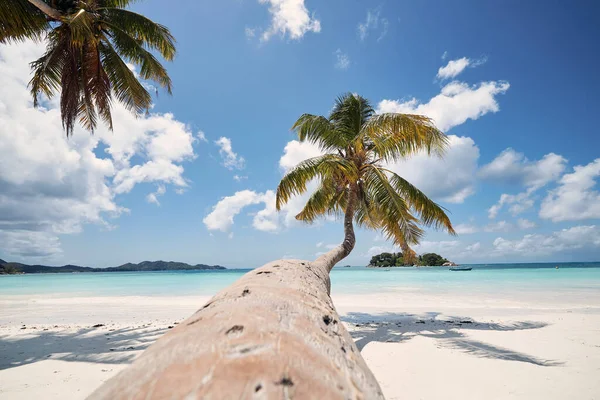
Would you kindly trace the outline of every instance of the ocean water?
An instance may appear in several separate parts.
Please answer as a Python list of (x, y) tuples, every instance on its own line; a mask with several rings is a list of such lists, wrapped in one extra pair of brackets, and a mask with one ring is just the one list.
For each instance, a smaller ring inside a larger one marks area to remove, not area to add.
[[(546, 263), (542, 264), (519, 264), (471, 265), (474, 270), (466, 272), (454, 272), (442, 267), (373, 269), (364, 267), (334, 268), (331, 275), (333, 294), (373, 294), (385, 292), (469, 292), (473, 294), (487, 292), (517, 291), (530, 292), (550, 290), (558, 296), (561, 292), (600, 293), (600, 263)], [(46, 274), (0, 276), (0, 296), (86, 297), (109, 296), (164, 296), (213, 295), (246, 273), (250, 269), (232, 269), (217, 271), (188, 271)]]

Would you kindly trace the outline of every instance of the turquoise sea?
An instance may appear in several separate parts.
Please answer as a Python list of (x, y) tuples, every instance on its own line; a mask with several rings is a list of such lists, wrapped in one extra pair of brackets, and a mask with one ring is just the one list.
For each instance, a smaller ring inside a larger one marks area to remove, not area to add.
[[(442, 267), (373, 269), (364, 267), (334, 268), (331, 277), (333, 294), (368, 294), (401, 291), (470, 291), (468, 292), (514, 290), (532, 291), (553, 289), (557, 294), (563, 291), (600, 291), (600, 262), (590, 263), (499, 264), (493, 265), (471, 265), (474, 270), (466, 272), (454, 272)], [(219, 271), (120, 272), (104, 273), (39, 274), (0, 276), (0, 296), (10, 296), (15, 295), (59, 297), (118, 296), (163, 296), (212, 295), (237, 279), (251, 269), (232, 269)]]

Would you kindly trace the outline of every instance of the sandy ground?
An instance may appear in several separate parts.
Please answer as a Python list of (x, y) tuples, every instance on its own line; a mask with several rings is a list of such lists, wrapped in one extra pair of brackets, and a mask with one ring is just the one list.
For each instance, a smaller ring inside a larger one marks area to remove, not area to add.
[[(334, 295), (336, 305), (388, 399), (588, 399), (600, 399), (600, 294), (506, 293), (473, 297), (449, 293), (411, 295), (398, 293), (360, 296)], [(152, 298), (130, 297), (80, 298), (24, 298), (0, 296), (0, 399), (83, 399), (103, 382), (124, 368), (165, 331), (187, 317), (209, 299), (200, 297), (170, 297)]]

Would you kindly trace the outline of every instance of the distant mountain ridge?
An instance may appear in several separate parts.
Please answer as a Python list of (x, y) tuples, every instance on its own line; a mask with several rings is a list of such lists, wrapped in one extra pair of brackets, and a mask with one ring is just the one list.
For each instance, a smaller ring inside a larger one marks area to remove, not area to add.
[(201, 264), (191, 265), (186, 263), (170, 261), (144, 261), (138, 264), (132, 263), (127, 263), (117, 267), (99, 268), (95, 268), (72, 265), (56, 266), (34, 265), (30, 265), (5, 261), (0, 259), (0, 274), (6, 274), (23, 273), (27, 274), (34, 273), (62, 273), (85, 272), (124, 272), (147, 271), (164, 271), (187, 270), (222, 270), (227, 268), (219, 265), (209, 265)]

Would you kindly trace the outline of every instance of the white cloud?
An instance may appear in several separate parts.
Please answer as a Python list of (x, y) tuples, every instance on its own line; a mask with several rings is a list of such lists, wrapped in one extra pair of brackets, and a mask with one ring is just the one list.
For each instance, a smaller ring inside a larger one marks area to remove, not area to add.
[(523, 153), (518, 153), (510, 147), (501, 153), (491, 162), (483, 166), (479, 172), (479, 176), (484, 180), (491, 181), (495, 183), (516, 184), (531, 188), (538, 189), (559, 178), (565, 169), (567, 160), (561, 156), (553, 153), (547, 154), (537, 161), (531, 161), (527, 159)]
[(317, 248), (321, 248), (324, 244), (323, 242), (318, 242), (316, 245)]
[(481, 179), (497, 183), (520, 185), (525, 187), (526, 191), (513, 195), (504, 193), (500, 197), (499, 201), (487, 211), (490, 218), (494, 219), (505, 205), (511, 205), (509, 209), (512, 215), (517, 215), (533, 207), (534, 203), (532, 196), (538, 189), (559, 178), (565, 169), (567, 160), (561, 156), (553, 153), (548, 154), (538, 161), (529, 161), (523, 153), (519, 153), (508, 147), (491, 162), (481, 168), (478, 174)]
[(203, 142), (208, 142), (208, 139), (206, 137), (204, 132), (202, 131), (198, 131), (196, 135), (197, 139)]
[(377, 42), (383, 39), (387, 33), (389, 25), (388, 19), (380, 17), (381, 11), (381, 7), (371, 10), (367, 11), (366, 21), (359, 23), (357, 28), (359, 37), (362, 42), (369, 36), (370, 32), (375, 32), (379, 31)]
[(263, 193), (247, 190), (235, 192), (234, 195), (222, 198), (213, 208), (211, 212), (202, 220), (209, 230), (219, 230), (223, 232), (228, 232), (234, 224), (234, 218), (245, 208), (252, 205), (264, 204), (264, 208), (253, 215), (252, 226), (258, 230), (268, 232), (278, 232), (284, 227), (289, 226), (295, 222), (294, 216), (299, 212), (303, 204), (300, 205), (300, 209), (295, 208), (297, 204), (291, 202), (282, 208), (281, 212), (276, 212), (275, 201), (275, 192), (270, 190)]
[(243, 190), (235, 193), (234, 195), (222, 198), (213, 208), (211, 212), (203, 220), (203, 222), (209, 230), (219, 230), (225, 232), (229, 231), (234, 222), (234, 217), (242, 211), (242, 209), (250, 205), (259, 204), (265, 201), (265, 196), (263, 194), (248, 190)]
[(499, 237), (493, 241), (494, 248), (493, 255), (519, 255), (535, 257), (535, 256), (548, 255), (572, 250), (583, 249), (595, 249), (600, 248), (600, 229), (594, 225), (589, 226), (577, 226), (548, 234), (529, 234), (518, 240), (509, 240)]
[(422, 241), (419, 245), (414, 246), (414, 250), (419, 254), (432, 253), (437, 253), (443, 256), (447, 254), (455, 252), (460, 245), (460, 241)]
[(46, 232), (26, 230), (0, 230), (0, 248), (6, 251), (9, 255), (24, 258), (35, 258), (50, 259), (61, 254), (62, 252), (60, 241), (56, 235), (50, 232)]
[(448, 56), (448, 51), (444, 51), (444, 52), (441, 57), (442, 60), (445, 60)]
[(533, 193), (533, 190), (529, 190), (525, 191), (516, 195), (504, 194), (501, 195), (499, 201), (488, 209), (488, 217), (492, 219), (496, 218), (499, 213), (505, 205), (510, 204), (509, 210), (513, 216), (515, 216), (531, 208), (534, 204), (534, 200), (530, 197)]
[(400, 251), (398, 247), (394, 246), (371, 246), (367, 251), (367, 256), (371, 257), (385, 252), (391, 253)]
[(466, 69), (470, 62), (468, 58), (464, 57), (459, 59), (449, 61), (447, 65), (443, 67), (440, 67), (437, 74), (437, 78), (442, 79), (454, 78), (458, 75), (465, 69)]
[(388, 166), (392, 170), (420, 189), (426, 194), (434, 199), (454, 203), (461, 203), (475, 192), (475, 177), (479, 155), (479, 150), (472, 139), (468, 137), (460, 137), (453, 135), (449, 135), (449, 148), (444, 157), (440, 158), (428, 155), (424, 153), (416, 155), (406, 160), (396, 162)]
[(245, 29), (245, 33), (246, 37), (250, 39), (250, 38), (254, 38), (256, 34), (256, 30), (257, 29), (253, 28), (246, 27)]
[(510, 86), (508, 82), (497, 81), (483, 82), (478, 85), (470, 86), (465, 83), (455, 81), (448, 84), (442, 88), (441, 92), (426, 103), (421, 103), (415, 98), (406, 101), (394, 100), (384, 100), (378, 103), (377, 113), (390, 112), (409, 113), (425, 115), (433, 119), (437, 127), (442, 131), (446, 131), (465, 122), (469, 119), (474, 120), (490, 112), (499, 112), (499, 106), (496, 99), (497, 95), (506, 93)]
[(480, 250), (481, 246), (481, 242), (477, 242), (470, 245), (466, 246), (465, 251), (468, 252), (476, 253)]
[(525, 230), (532, 229), (537, 227), (537, 225), (535, 222), (525, 219), (522, 218), (517, 220), (517, 224), (520, 229)]
[(454, 226), (456, 233), (460, 235), (471, 234), (478, 232), (479, 230), (477, 226), (470, 224), (458, 224)]
[(334, 53), (334, 54), (336, 58), (336, 62), (333, 66), (337, 69), (344, 70), (348, 69), (350, 65), (350, 61), (349, 56), (340, 49), (337, 49)]
[(259, 0), (259, 3), (269, 5), (269, 12), (272, 18), (270, 27), (262, 33), (261, 40), (266, 42), (275, 35), (286, 36), (294, 40), (299, 40), (308, 32), (313, 32), (318, 33), (321, 29), (321, 25), (319, 20), (310, 15), (308, 10), (305, 5), (303, 0)]
[(172, 184), (180, 188), (187, 187), (182, 162), (195, 158), (193, 145), (196, 140), (188, 127), (169, 114), (152, 114), (148, 116), (133, 116), (116, 101), (113, 108), (114, 133), (101, 124), (93, 136), (78, 126), (70, 139), (65, 138), (60, 119), (59, 102), (57, 98), (44, 102), (43, 107), (33, 108), (27, 84), (30, 78), (29, 62), (37, 58), (44, 50), (42, 45), (26, 42), (16, 45), (0, 46), (0, 162), (0, 231), (4, 237), (19, 238), (0, 242), (3, 251), (23, 257), (42, 256), (44, 247), (49, 255), (57, 255), (60, 243), (57, 235), (80, 232), (85, 224), (92, 223), (110, 227), (107, 217), (115, 217), (127, 210), (117, 204), (117, 195), (128, 192), (138, 183)]
[(235, 153), (232, 148), (232, 143), (230, 138), (224, 137), (220, 137), (215, 143), (219, 148), (219, 153), (223, 161), (223, 166), (230, 170), (237, 169), (243, 169), (245, 166), (245, 162), (244, 158)]
[(242, 182), (240, 181), (244, 180), (248, 179), (248, 176), (246, 176), (234, 175), (233, 178), (236, 182)]
[(600, 177), (600, 158), (584, 166), (582, 165), (574, 167), (574, 172), (564, 175), (560, 180), (557, 188), (549, 192), (547, 196), (543, 201), (540, 209), (539, 216), (544, 219), (549, 219), (554, 222), (565, 221), (570, 221), (600, 218), (600, 192), (594, 189), (597, 183), (597, 178)]
[(504, 221), (499, 221), (495, 223), (491, 223), (484, 227), (484, 231), (489, 232), (508, 232), (512, 230), (513, 229), (513, 225), (512, 224), (508, 222), (503, 220)]
[[(486, 58), (476, 59), (476, 60), (465, 57), (454, 60), (449, 61), (445, 66), (439, 68), (438, 72), (436, 77), (441, 80), (453, 78), (457, 76), (461, 73), (468, 67), (474, 68), (483, 64), (488, 60)], [(445, 59), (447, 53), (445, 52), (441, 59)]]
[(286, 172), (297, 166), (301, 162), (307, 159), (320, 156), (324, 154), (318, 146), (310, 142), (302, 142), (294, 140), (287, 143), (284, 149), (284, 153), (280, 159), (279, 164), (281, 169)]
[(158, 185), (156, 192), (150, 193), (146, 196), (146, 200), (150, 203), (158, 205), (160, 205), (160, 203), (158, 199), (158, 197), (164, 195), (166, 192), (166, 188), (165, 186), (161, 184), (162, 185)]

